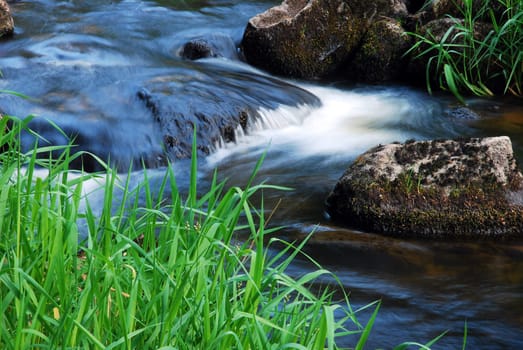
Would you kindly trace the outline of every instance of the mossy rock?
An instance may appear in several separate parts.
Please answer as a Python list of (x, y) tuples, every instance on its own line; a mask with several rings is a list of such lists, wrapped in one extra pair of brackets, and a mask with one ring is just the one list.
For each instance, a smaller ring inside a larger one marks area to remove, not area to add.
[(505, 136), (480, 139), (412, 141), (402, 144), (396, 143), (374, 148), (361, 155), (348, 169), (340, 179), (327, 199), (327, 209), (332, 218), (356, 228), (389, 235), (422, 238), (443, 238), (448, 237), (472, 239), (497, 237), (505, 239), (523, 236), (523, 176), (517, 166), (513, 153), (510, 139)]
[[(434, 43), (440, 43), (453, 46), (454, 51), (460, 52), (467, 46), (464, 35), (460, 35), (460, 30), (456, 29), (465, 25), (464, 19), (445, 17), (432, 20), (416, 29), (416, 33), (421, 36), (429, 39)], [(431, 79), (431, 85), (437, 86), (439, 84), (438, 75), (435, 70), (436, 66), (434, 62), (430, 65), (431, 71), (428, 75), (426, 72), (430, 58), (438, 55), (438, 45), (431, 46), (426, 43), (422, 43), (418, 48), (409, 53), (410, 60), (407, 68), (409, 80), (426, 84), (426, 78)], [(475, 22), (474, 31), (474, 38), (479, 41), (484, 41), (492, 29), (492, 25), (484, 22)], [(431, 54), (425, 54), (420, 57), (417, 57), (426, 51)], [(491, 72), (497, 67), (490, 67)]]
[(346, 64), (350, 57), (359, 46), (362, 38), (370, 24), (377, 18), (381, 16), (407, 16), (406, 6), (403, 1), (379, 0), (370, 3), (362, 0), (352, 1), (328, 0), (286, 0), (280, 5), (272, 8), (250, 19), (245, 30), (241, 45), (246, 60), (253, 65), (277, 74), (302, 78), (313, 78), (324, 77), (337, 71)]

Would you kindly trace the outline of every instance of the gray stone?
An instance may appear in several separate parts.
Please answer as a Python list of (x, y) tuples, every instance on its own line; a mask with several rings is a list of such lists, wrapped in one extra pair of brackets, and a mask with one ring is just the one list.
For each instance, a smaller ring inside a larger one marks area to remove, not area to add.
[[(464, 41), (464, 35), (459, 35), (460, 31), (459, 27), (465, 26), (464, 19), (444, 17), (432, 20), (416, 30), (418, 34), (428, 39), (435, 44), (443, 44), (452, 45), (453, 50), (458, 51), (462, 50), (467, 45)], [(427, 77), (432, 79), (431, 85), (438, 86), (440, 76), (435, 73), (437, 60), (430, 61), (431, 57), (437, 56), (438, 52), (437, 45), (433, 47), (426, 43), (422, 43), (418, 48), (410, 53), (411, 58), (408, 69), (409, 75), (413, 81), (420, 81), (425, 83)], [(483, 41), (487, 36), (490, 31), (492, 26), (486, 23), (476, 21), (474, 29), (474, 36), (476, 40)], [(431, 54), (425, 54), (421, 57), (415, 57), (424, 52), (428, 52)], [(427, 67), (431, 70), (431, 74), (426, 74)], [(495, 66), (490, 69), (495, 69)]]
[(458, 140), (410, 141), (403, 144), (395, 143), (376, 147), (361, 155), (348, 169), (340, 179), (327, 199), (327, 210), (333, 218), (358, 228), (391, 235), (433, 238), (445, 237), (480, 238), (495, 236), (505, 238), (523, 235), (523, 176), (517, 166), (513, 153), (511, 141), (508, 137), (480, 138)]

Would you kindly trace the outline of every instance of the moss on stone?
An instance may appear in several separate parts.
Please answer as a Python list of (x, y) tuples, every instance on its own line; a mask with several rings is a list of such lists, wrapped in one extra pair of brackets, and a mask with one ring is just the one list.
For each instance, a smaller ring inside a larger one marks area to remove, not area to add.
[(406, 174), (390, 184), (375, 183), (363, 184), (352, 184), (351, 188), (359, 188), (351, 199), (348, 212), (344, 212), (343, 221), (353, 226), (369, 231), (404, 237), (429, 238), (442, 238), (446, 237), (463, 238), (487, 238), (495, 236), (499, 236), (505, 239), (520, 237), (523, 231), (523, 208), (510, 205), (504, 198), (501, 188), (493, 186), (489, 189), (473, 185), (463, 188), (457, 188), (448, 194), (436, 188), (412, 187), (406, 183), (409, 177), (416, 181), (416, 177), (411, 174)]
[[(504, 239), (523, 236), (523, 206), (513, 203), (510, 194), (523, 190), (521, 173), (516, 169), (510, 168), (514, 159), (509, 159), (507, 180), (503, 182), (494, 175), (492, 159), (487, 157), (490, 150), (483, 141), (476, 139), (465, 139), (458, 141), (408, 142), (400, 146), (393, 155), (404, 169), (393, 177), (385, 171), (374, 167), (372, 153), (386, 151), (386, 147), (373, 149), (361, 156), (346, 172), (327, 199), (328, 211), (334, 219), (365, 230), (397, 236), (406, 236), (422, 238), (441, 238), (445, 237), (468, 238), (477, 238), (500, 237)], [(471, 163), (459, 162), (452, 168), (448, 167), (450, 160), (460, 156)], [(421, 161), (421, 165), (416, 165), (416, 161)], [(431, 162), (425, 159), (430, 156)]]
[(347, 69), (349, 77), (358, 81), (375, 82), (385, 81), (401, 77), (405, 73), (404, 55), (411, 46), (412, 42), (412, 38), (406, 34), (399, 20), (387, 18), (372, 23), (364, 35), (361, 45), (355, 53), (354, 57), (350, 62)]
[(242, 49), (249, 63), (277, 74), (305, 78), (311, 78), (324, 77), (337, 71), (344, 67), (354, 50), (359, 46), (361, 39), (369, 26), (369, 17), (376, 11), (367, 5), (364, 9), (359, 9), (351, 2), (329, 0), (321, 1), (317, 0), (295, 4), (302, 5), (302, 9), (294, 12), (288, 16), (279, 15), (279, 21), (271, 21), (271, 26), (261, 26), (256, 24), (265, 22), (264, 18), (268, 17), (267, 22), (276, 13), (285, 12), (294, 1), (288, 0), (281, 5), (255, 17), (249, 21), (242, 40)]

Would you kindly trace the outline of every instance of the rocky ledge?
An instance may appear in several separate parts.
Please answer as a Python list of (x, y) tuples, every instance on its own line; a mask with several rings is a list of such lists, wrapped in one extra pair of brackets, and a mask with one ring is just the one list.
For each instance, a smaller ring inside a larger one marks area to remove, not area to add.
[(361, 155), (345, 172), (327, 198), (327, 210), (333, 219), (360, 229), (391, 235), (424, 238), (440, 238), (449, 237), (478, 239), (495, 237), (504, 239), (523, 236), (523, 176), (518, 169), (509, 137), (499, 137), (452, 140), (413, 141), (378, 146)]

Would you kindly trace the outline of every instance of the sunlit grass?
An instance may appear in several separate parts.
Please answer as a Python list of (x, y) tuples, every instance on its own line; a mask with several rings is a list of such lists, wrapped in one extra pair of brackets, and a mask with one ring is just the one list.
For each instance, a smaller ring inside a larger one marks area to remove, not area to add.
[[(263, 201), (255, 208), (250, 201), (254, 193), (273, 186), (251, 182), (244, 188), (227, 188), (215, 178), (209, 191), (199, 197), (196, 179), (196, 159), (192, 160), (191, 180), (186, 199), (180, 194), (171, 168), (167, 168), (165, 177), (159, 189), (150, 188), (147, 179), (135, 190), (130, 189), (129, 181), (121, 181), (110, 169), (102, 174), (72, 174), (67, 165), (79, 154), (71, 154), (70, 147), (37, 148), (23, 155), (18, 148), (18, 136), (28, 121), (0, 119), (2, 133), (0, 163), (0, 349), (56, 348), (121, 349), (265, 349), (271, 348), (304, 349), (336, 348), (337, 339), (352, 333), (361, 335), (360, 344), (364, 343), (372, 324), (360, 325), (347, 299), (333, 301), (333, 291), (326, 289), (311, 291), (310, 286), (321, 277), (336, 278), (326, 270), (319, 268), (302, 276), (289, 276), (286, 269), (302, 248), (267, 236), (272, 233), (263, 217)], [(82, 185), (94, 177), (102, 178), (106, 198), (100, 215), (96, 216), (83, 194)], [(79, 220), (87, 222), (88, 238), (86, 242), (79, 242)], [(38, 157), (52, 151), (62, 153), (56, 161)], [(123, 190), (123, 199), (114, 202), (113, 193), (117, 187)], [(138, 206), (140, 193), (145, 193), (145, 205)], [(277, 242), (280, 248), (276, 251), (269, 248)], [(81, 206), (86, 208), (85, 213), (78, 211)]]

